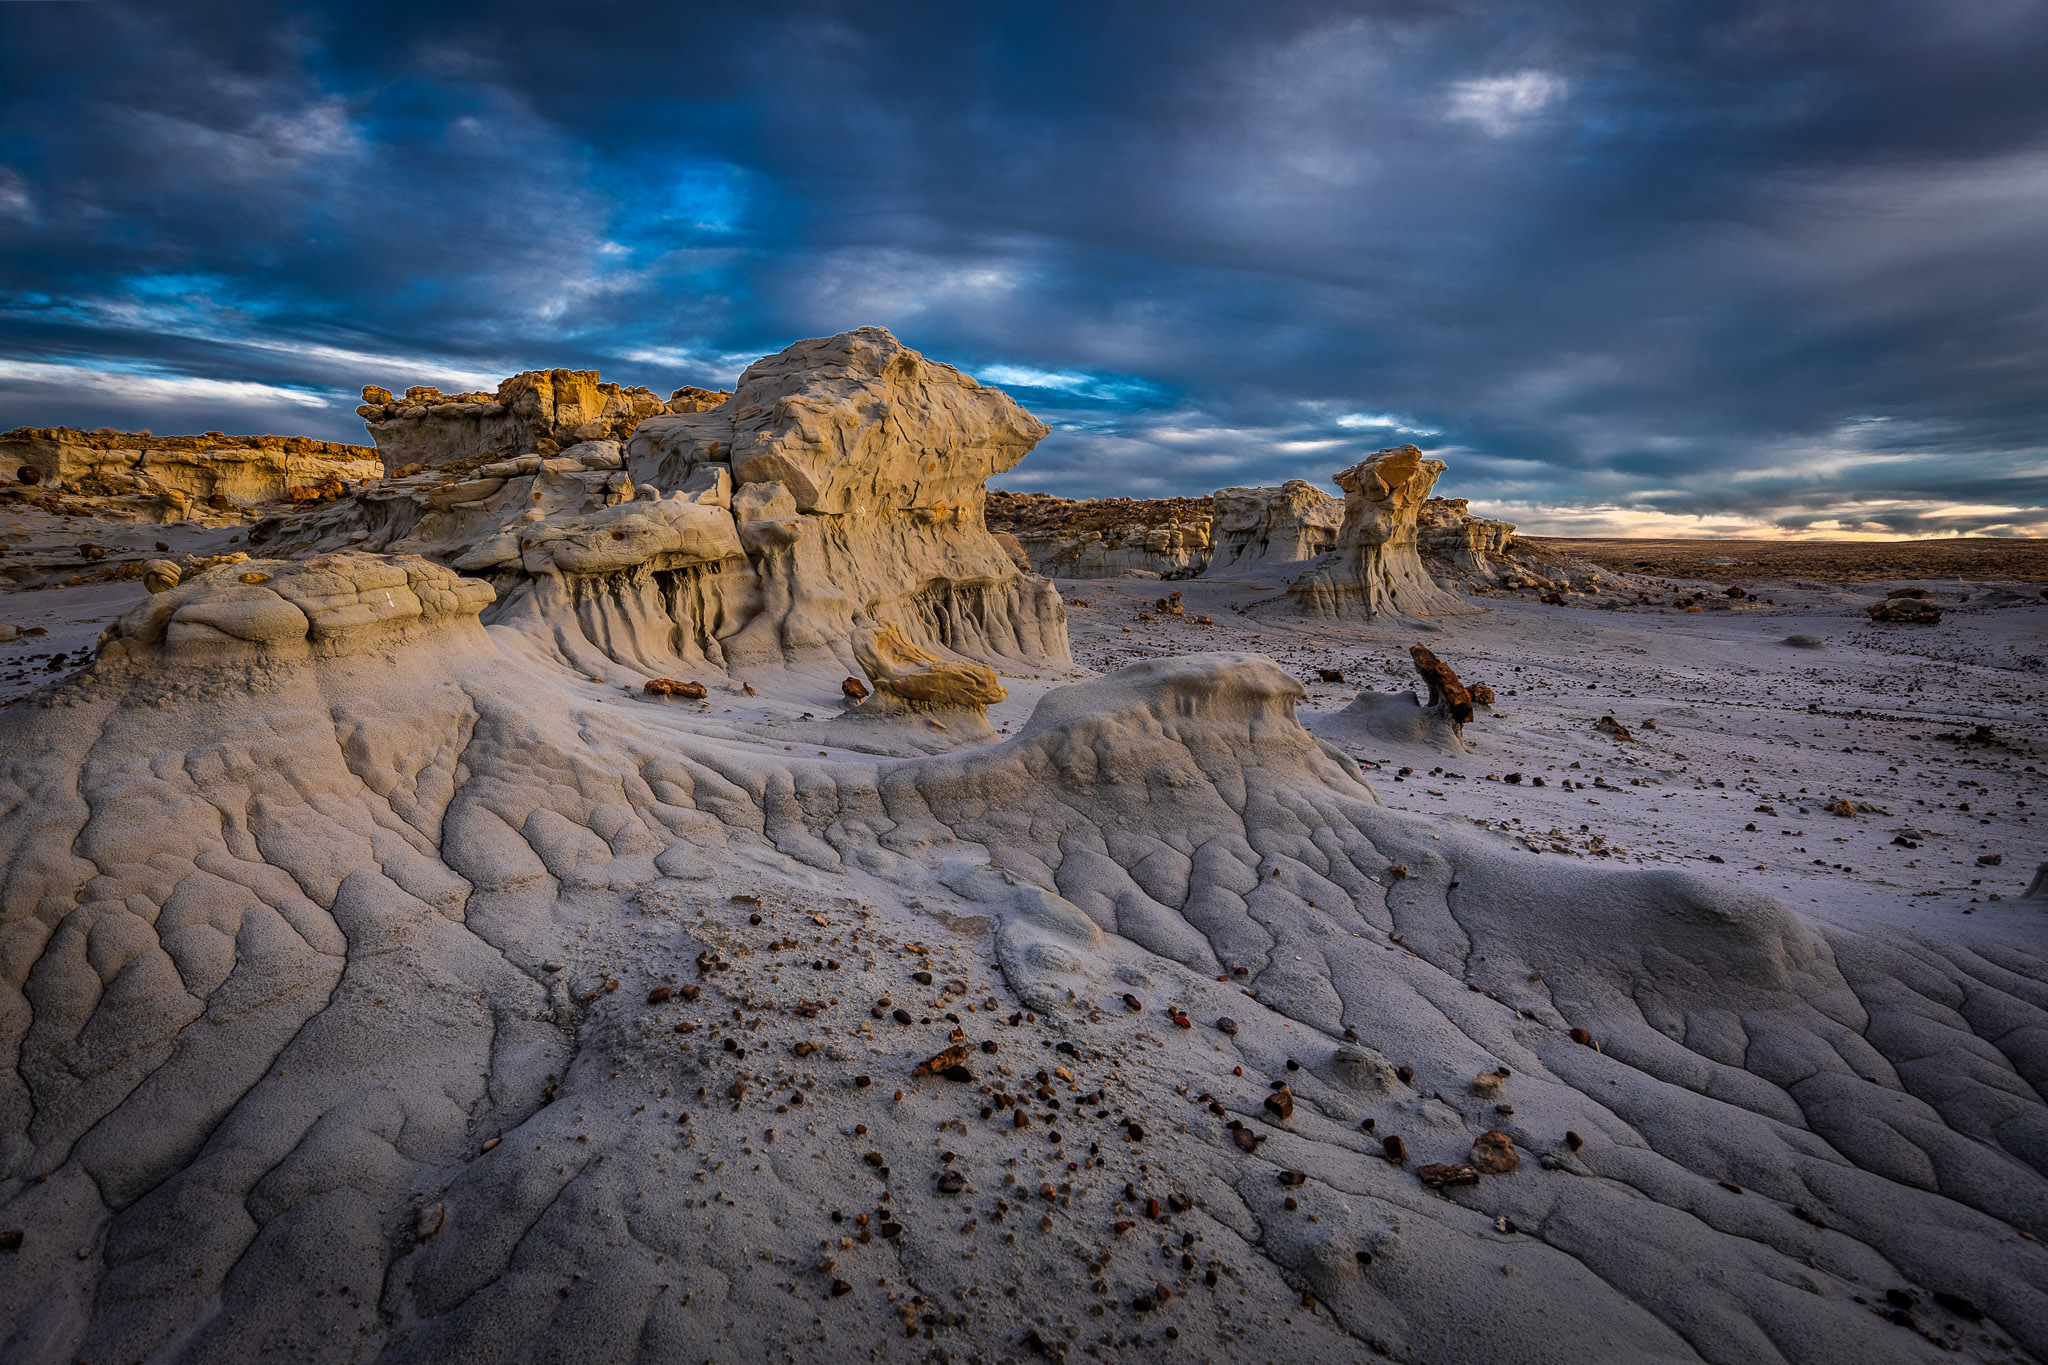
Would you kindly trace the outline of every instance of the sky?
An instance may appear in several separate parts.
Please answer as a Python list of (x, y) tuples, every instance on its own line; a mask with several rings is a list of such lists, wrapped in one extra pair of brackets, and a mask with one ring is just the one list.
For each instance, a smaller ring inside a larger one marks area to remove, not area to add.
[(1054, 431), (1000, 486), (1078, 496), (1158, 496), (1329, 475), (1378, 448), (1411, 441), (1450, 464), (1437, 489), (1535, 533), (1593, 535), (2048, 535), (2048, 0), (1621, 0), (901, 4), (878, 0), (709, 6), (12, 0), (0, 4), (0, 424), (367, 437), (354, 411), (361, 385), (487, 388), (519, 369), (566, 366), (657, 389), (730, 385), (749, 362), (797, 340), (873, 325), (1016, 396)]

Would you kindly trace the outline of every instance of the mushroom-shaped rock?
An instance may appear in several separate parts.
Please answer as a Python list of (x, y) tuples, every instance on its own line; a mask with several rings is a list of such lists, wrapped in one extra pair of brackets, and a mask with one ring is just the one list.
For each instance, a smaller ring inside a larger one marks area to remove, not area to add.
[(1416, 546), (1419, 512), (1446, 463), (1424, 458), (1418, 446), (1406, 445), (1383, 450), (1333, 477), (1345, 493), (1344, 516), (1335, 551), (1311, 564), (1289, 587), (1287, 597), (1301, 612), (1322, 617), (1363, 618), (1385, 615), (1430, 616), (1462, 610), (1457, 599), (1436, 586), (1424, 568)]
[(788, 489), (799, 512), (849, 514), (868, 508), (946, 508), (978, 505), (986, 478), (1015, 466), (1049, 430), (1006, 395), (903, 345), (884, 328), (866, 327), (836, 337), (801, 341), (748, 367), (729, 401), (709, 411), (649, 418), (639, 424), (627, 449), (635, 481), (675, 487), (693, 466), (709, 462), (729, 463), (736, 486), (775, 481)]
[(880, 695), (917, 709), (979, 711), (1008, 697), (993, 670), (983, 665), (945, 660), (914, 644), (894, 624), (868, 624), (857, 626), (851, 643), (856, 658)]

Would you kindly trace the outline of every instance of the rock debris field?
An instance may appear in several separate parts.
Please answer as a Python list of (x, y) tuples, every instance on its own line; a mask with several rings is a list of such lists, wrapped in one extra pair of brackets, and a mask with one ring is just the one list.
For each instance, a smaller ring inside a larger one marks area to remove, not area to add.
[[(1861, 1362), (2048, 1358), (2048, 966), (2043, 959), (2045, 603), (2033, 584), (1588, 577), (1553, 553), (1477, 579), (1415, 559), (1413, 522), (1442, 464), (1393, 450), (1343, 472), (1345, 507), (1238, 576), (1039, 578), (983, 527), (984, 482), (1023, 459), (1044, 428), (998, 393), (867, 328), (770, 356), (725, 394), (543, 411), (532, 380), (488, 394), (366, 403), (404, 466), (275, 518), (123, 531), (171, 569), (0, 596), (15, 653), (67, 656), (16, 676), (0, 719), (0, 1025), (11, 1059), (0, 1104), (0, 1357), (10, 1361), (1060, 1360)], [(1471, 720), (1418, 701), (1417, 643), (1464, 680)], [(1916, 586), (1942, 607), (1937, 625), (1876, 624), (1865, 608)]]

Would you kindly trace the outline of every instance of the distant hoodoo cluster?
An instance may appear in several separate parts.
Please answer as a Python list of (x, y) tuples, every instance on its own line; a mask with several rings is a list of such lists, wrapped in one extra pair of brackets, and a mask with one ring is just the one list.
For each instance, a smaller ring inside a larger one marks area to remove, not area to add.
[(1345, 495), (1335, 499), (1302, 479), (1276, 487), (1226, 487), (1203, 499), (1069, 501), (1040, 494), (991, 493), (992, 525), (1015, 536), (1034, 568), (1050, 576), (1076, 578), (1150, 575), (1171, 579), (1262, 581), (1282, 589), (1282, 597), (1263, 606), (1329, 618), (1445, 615), (1465, 609), (1438, 578), (1483, 587), (1519, 581), (1526, 571), (1508, 558), (1514, 525), (1473, 516), (1465, 500), (1429, 496), (1446, 465), (1406, 445), (1383, 450), (1333, 476)]

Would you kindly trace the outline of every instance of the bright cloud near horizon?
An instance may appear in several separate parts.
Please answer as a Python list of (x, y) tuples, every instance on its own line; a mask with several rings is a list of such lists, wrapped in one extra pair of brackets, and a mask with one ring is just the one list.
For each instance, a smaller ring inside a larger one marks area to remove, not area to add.
[(871, 324), (1016, 395), (1053, 433), (1002, 485), (1072, 496), (1185, 494), (1329, 474), (1379, 447), (1413, 441), (1451, 465), (1438, 490), (1535, 533), (1652, 536), (2048, 535), (2048, 83), (2048, 5), (1756, 0), (1651, 11), (1625, 0), (1514, 0), (1487, 7), (1397, 3), (1135, 6), (704, 7), (452, 3), (421, 23), (416, 6), (108, 1), (0, 4), (0, 424), (283, 432), (361, 441), (360, 386), (482, 388), (521, 368), (568, 365), (654, 388), (730, 384), (750, 360), (799, 339)]

